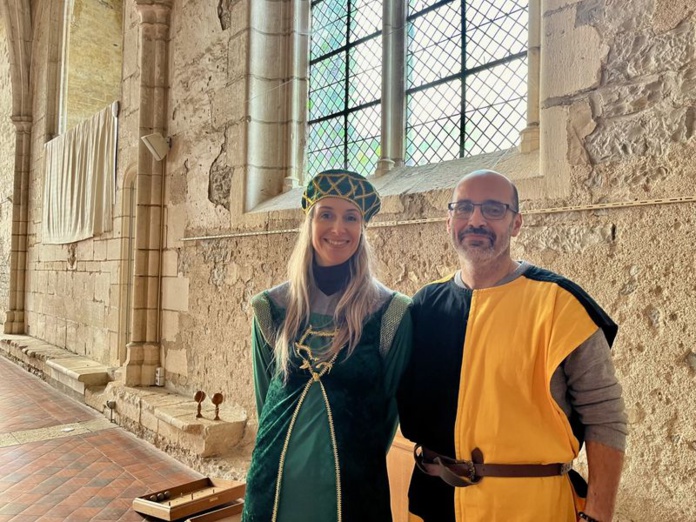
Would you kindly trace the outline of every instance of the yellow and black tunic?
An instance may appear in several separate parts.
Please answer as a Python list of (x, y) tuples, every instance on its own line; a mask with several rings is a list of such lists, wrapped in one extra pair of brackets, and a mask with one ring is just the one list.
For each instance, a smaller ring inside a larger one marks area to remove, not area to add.
[[(473, 449), (478, 447), (483, 453), (485, 462), (505, 464), (541, 464), (570, 462), (576, 457), (582, 442), (582, 425), (574, 425), (551, 396), (550, 383), (552, 375), (566, 357), (601, 327), (610, 345), (618, 328), (596, 303), (579, 287), (567, 279), (537, 267), (528, 266), (519, 277), (499, 286), (477, 290), (462, 289), (451, 277), (428, 285), (417, 293), (413, 302), (414, 342), (411, 362), (404, 376), (399, 394), (399, 410), (402, 432), (407, 438), (443, 455), (469, 460)], [(536, 478), (508, 478), (486, 477), (478, 484), (465, 488), (453, 488), (438, 478), (429, 476), (415, 469), (408, 494), (411, 520), (429, 522), (574, 521), (576, 509), (568, 476)]]

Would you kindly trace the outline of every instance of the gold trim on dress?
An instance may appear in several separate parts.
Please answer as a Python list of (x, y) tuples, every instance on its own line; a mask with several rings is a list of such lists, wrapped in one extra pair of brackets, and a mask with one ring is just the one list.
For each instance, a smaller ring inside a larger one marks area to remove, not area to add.
[(336, 352), (329, 361), (321, 361), (319, 357), (315, 356), (311, 347), (305, 343), (310, 336), (331, 339), (323, 348), (329, 346), (337, 331), (315, 330), (310, 325), (295, 344), (295, 352), (303, 361), (299, 369), (305, 369), (310, 373), (310, 377), (303, 389), (292, 416), (284, 441), (281, 453), (276, 483), (274, 502), (272, 514), (272, 522), (277, 522), (280, 494), (285, 461), (292, 433), (300, 410), (311, 387), (315, 382), (319, 384), (326, 408), (335, 467), (336, 478), (337, 512), (337, 522), (342, 522), (342, 494), (340, 478), (341, 474), (339, 457), (332, 412), (327, 393), (321, 380), (332, 368), (340, 352)]

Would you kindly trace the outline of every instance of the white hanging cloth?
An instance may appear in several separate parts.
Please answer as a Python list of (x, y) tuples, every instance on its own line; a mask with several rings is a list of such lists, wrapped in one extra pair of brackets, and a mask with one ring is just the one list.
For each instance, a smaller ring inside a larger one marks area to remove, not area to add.
[(117, 120), (118, 103), (116, 102), (80, 124), (45, 144), (45, 169), (43, 211), (42, 244), (60, 244), (71, 243), (98, 235), (112, 228), (115, 191), (116, 162)]

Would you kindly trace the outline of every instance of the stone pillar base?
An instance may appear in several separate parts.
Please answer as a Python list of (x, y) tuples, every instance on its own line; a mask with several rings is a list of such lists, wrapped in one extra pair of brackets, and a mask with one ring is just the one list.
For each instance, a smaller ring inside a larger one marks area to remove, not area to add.
[(539, 142), (540, 130), (538, 125), (532, 125), (534, 126), (529, 126), (523, 130), (522, 130), (520, 134), (521, 140), (519, 148), (521, 153), (526, 154), (535, 151), (539, 149)]
[(299, 182), (297, 178), (294, 176), (286, 176), (283, 181), (283, 193), (284, 193), (293, 189), (299, 186)]
[(375, 172), (375, 176), (380, 176), (390, 171), (395, 167), (395, 162), (392, 160), (383, 158), (378, 161), (377, 166)]
[(127, 357), (123, 369), (123, 375), (125, 386), (151, 386), (155, 384), (155, 370), (160, 364), (160, 346), (157, 344), (145, 343), (129, 343), (127, 346)]
[(24, 334), (24, 311), (20, 310), (10, 310), (6, 312), (6, 319), (3, 325), (3, 332), (7, 334)]

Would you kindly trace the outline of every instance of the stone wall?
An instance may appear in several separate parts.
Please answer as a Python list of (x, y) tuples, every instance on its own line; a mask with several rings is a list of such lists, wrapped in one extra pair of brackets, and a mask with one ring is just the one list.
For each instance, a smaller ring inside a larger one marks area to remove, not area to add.
[(181, 241), (187, 236), (228, 231), (231, 222), (230, 201), (234, 175), (242, 176), (245, 157), (247, 63), (245, 55), (249, 30), (247, 26), (248, 2), (221, 2), (219, 12), (217, 4), (188, 2), (173, 11), (170, 43), (172, 76), (169, 130), (173, 140), (173, 148), (168, 157), (166, 190), (167, 220), (166, 250), (164, 256), (162, 343), (164, 350), (164, 365), (170, 386), (184, 393), (192, 393), (197, 387), (212, 392), (219, 391), (248, 408), (247, 387), (250, 383), (250, 373), (244, 369), (249, 359), (239, 334), (247, 330), (248, 315), (240, 309), (248, 303), (239, 299), (228, 283), (237, 271), (252, 271), (253, 253), (229, 249), (223, 244), (209, 245), (201, 252)]
[(12, 208), (15, 150), (15, 128), (11, 120), (12, 112), (12, 88), (11, 83), (9, 53), (4, 20), (0, 20), (0, 320), (4, 322), (6, 310), (9, 303), (10, 254), (11, 246)]
[(64, 118), (67, 130), (121, 97), (121, 66), (123, 53), (122, 42), (123, 35), (122, 20), (123, 0), (74, 0), (69, 25), (66, 78), (67, 82)]
[[(57, 98), (50, 95), (60, 88), (60, 75), (51, 75), (51, 52), (48, 48), (54, 24), (61, 22), (60, 14), (51, 10), (49, 2), (37, 2), (36, 7), (31, 75), (34, 81), (32, 149), (27, 236), (26, 316), (26, 333), (107, 365), (118, 366), (124, 361), (125, 347), (119, 351), (118, 326), (120, 295), (118, 290), (121, 246), (120, 192), (117, 196), (114, 229), (96, 238), (69, 245), (44, 245), (41, 241), (44, 165), (44, 143), (52, 138), (59, 128)], [(106, 100), (99, 108), (110, 102)]]
[[(519, 181), (524, 208), (532, 211), (514, 248), (516, 256), (557, 271), (577, 281), (620, 323), (621, 330), (613, 352), (624, 390), (632, 430), (616, 520), (644, 518), (685, 522), (696, 518), (694, 463), (696, 456), (696, 400), (690, 391), (696, 378), (695, 277), (693, 200), (667, 204), (635, 203), (670, 197), (694, 196), (693, 119), (694, 16), (690, 11), (647, 0), (626, 2), (555, 0), (547, 3), (542, 22), (542, 140), (541, 163), (530, 169), (525, 158), (506, 158), (495, 167)], [(219, 193), (212, 175), (217, 159), (243, 145), (243, 138), (230, 139), (230, 125), (212, 125), (214, 94), (193, 96), (190, 88), (186, 100), (172, 96), (178, 106), (173, 123), (180, 134), (200, 136), (181, 145), (169, 175), (169, 224), (168, 235), (170, 276), (180, 281), (171, 292), (187, 296), (185, 310), (170, 309), (164, 330), (169, 385), (185, 391), (198, 382), (204, 389), (221, 390), (253, 413), (249, 332), (251, 317), (249, 297), (284, 279), (285, 265), (295, 237), (291, 232), (182, 242), (180, 238), (218, 233), (225, 216), (222, 206), (211, 207), (204, 193)], [(377, 253), (383, 282), (410, 295), (424, 283), (456, 269), (442, 222), (386, 228), (373, 227), (369, 233)], [(447, 166), (396, 170), (375, 181), (387, 196), (382, 220), (428, 219), (441, 214), (456, 178), (478, 164), (464, 161)], [(175, 82), (203, 91), (221, 81), (227, 52), (218, 43), (217, 21), (210, 13), (188, 21), (211, 33), (213, 52), (198, 56), (191, 74), (174, 73)], [(242, 231), (253, 219), (270, 231), (294, 228), (300, 220), (297, 190), (259, 207), (232, 226)], [(195, 30), (181, 28), (173, 40), (175, 61), (179, 39)], [(569, 204), (589, 207), (575, 212), (555, 212)], [(620, 203), (621, 208), (601, 208), (602, 203)], [(242, 113), (242, 108), (232, 104), (227, 111)], [(180, 115), (191, 121), (185, 130)], [(244, 196), (233, 192), (231, 201)]]
[[(689, 491), (696, 490), (693, 464), (696, 460), (696, 400), (691, 392), (696, 376), (694, 312), (696, 305), (693, 246), (696, 167), (694, 163), (694, 79), (696, 72), (695, 23), (693, 11), (686, 8), (688, 3), (636, 0), (629, 2), (593, 1), (573, 2), (545, 14), (546, 33), (554, 36), (564, 29), (563, 19), (572, 20), (575, 30), (584, 26), (602, 51), (599, 65), (586, 72), (595, 82), (577, 89), (568, 89), (543, 101), (541, 106), (565, 111), (571, 197), (561, 201), (534, 202), (535, 207), (620, 202), (630, 205), (623, 209), (529, 216), (527, 229), (517, 244), (522, 256), (577, 278), (602, 303), (621, 326), (614, 352), (618, 375), (624, 387), (631, 432), (618, 512), (620, 520), (653, 518), (684, 521), (696, 519), (696, 503)], [(676, 203), (645, 205), (631, 202), (646, 202), (675, 197)]]

